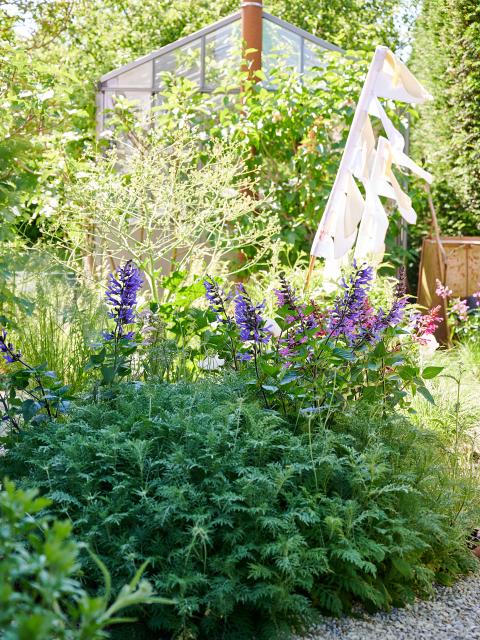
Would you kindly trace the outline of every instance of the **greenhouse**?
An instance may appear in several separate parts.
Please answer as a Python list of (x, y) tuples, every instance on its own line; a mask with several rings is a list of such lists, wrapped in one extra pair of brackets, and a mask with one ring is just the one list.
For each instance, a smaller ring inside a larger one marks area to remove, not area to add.
[[(153, 52), (106, 74), (101, 77), (97, 97), (97, 129), (99, 133), (105, 129), (106, 112), (113, 107), (116, 96), (122, 96), (137, 104), (141, 114), (147, 114), (151, 107), (159, 104), (159, 95), (165, 88), (166, 78), (169, 74), (186, 79), (196, 85), (201, 92), (208, 93), (223, 87), (237, 70), (241, 68), (242, 39), (250, 47), (248, 31), (242, 30), (242, 10), (237, 12)], [(260, 9), (259, 13), (261, 38), (261, 65), (267, 77), (272, 67), (281, 59), (283, 64), (294, 69), (303, 77), (322, 65), (322, 54), (326, 51), (343, 51), (339, 47)]]

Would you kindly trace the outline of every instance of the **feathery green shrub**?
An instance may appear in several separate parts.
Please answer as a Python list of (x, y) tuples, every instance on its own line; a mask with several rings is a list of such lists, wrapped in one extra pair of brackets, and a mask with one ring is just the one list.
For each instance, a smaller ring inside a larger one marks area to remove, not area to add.
[[(356, 600), (373, 609), (399, 605), (430, 589), (435, 578), (447, 581), (470, 566), (463, 538), (472, 524), (461, 502), (465, 488), (449, 476), (446, 457), (434, 435), (420, 431), (400, 416), (377, 420), (353, 413), (329, 430), (302, 430), (248, 400), (238, 378), (217, 384), (123, 385), (109, 404), (92, 404), (78, 408), (67, 422), (25, 430), (6, 443), (9, 452), (0, 461), (0, 471), (40, 487), (58, 506), (55, 511), (72, 519), (77, 532), (105, 561), (116, 583), (124, 582), (148, 558), (147, 576), (157, 591), (178, 601), (174, 607), (155, 606), (135, 612), (145, 625), (131, 629), (130, 637), (234, 639), (279, 638), (312, 619), (316, 608), (334, 615), (348, 610)], [(97, 588), (94, 563), (84, 566), (92, 588)]]

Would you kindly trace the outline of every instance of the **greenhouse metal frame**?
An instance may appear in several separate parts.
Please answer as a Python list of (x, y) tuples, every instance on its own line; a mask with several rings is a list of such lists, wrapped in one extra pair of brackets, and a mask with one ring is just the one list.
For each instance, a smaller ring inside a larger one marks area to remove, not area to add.
[[(141, 112), (148, 112), (155, 103), (156, 96), (164, 89), (163, 74), (167, 72), (190, 79), (197, 85), (200, 92), (211, 92), (221, 86), (210, 73), (217, 62), (221, 73), (229, 68), (241, 68), (241, 42), (240, 27), (243, 14), (239, 11), (138, 59), (122, 66), (102, 76), (99, 82), (97, 97), (97, 132), (100, 133), (106, 128), (105, 113), (113, 107), (115, 96), (122, 95), (131, 100), (138, 101)], [(342, 52), (341, 48), (262, 10), (261, 14), (263, 30), (262, 61), (263, 67), (267, 71), (274, 55), (286, 53), (286, 66), (295, 68), (301, 76), (313, 68), (322, 65), (320, 56), (322, 50)], [(178, 57), (184, 51), (186, 62), (179, 62)]]

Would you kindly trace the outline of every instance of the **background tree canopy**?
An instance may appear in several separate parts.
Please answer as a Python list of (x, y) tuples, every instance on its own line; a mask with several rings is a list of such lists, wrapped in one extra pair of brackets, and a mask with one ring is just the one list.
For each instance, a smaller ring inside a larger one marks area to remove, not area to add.
[[(175, 40), (238, 9), (239, 0), (220, 0), (216, 3), (160, 0), (70, 0), (59, 1), (14, 0), (0, 4), (0, 94), (2, 98), (2, 114), (0, 118), (0, 213), (10, 228), (34, 241), (39, 234), (38, 220), (53, 218), (62, 206), (68, 167), (75, 163), (75, 173), (82, 172), (83, 163), (95, 150), (95, 95), (97, 79), (105, 72)], [(415, 71), (435, 96), (435, 101), (421, 109), (421, 118), (414, 120), (414, 146), (416, 155), (432, 168), (436, 178), (434, 194), (444, 231), (450, 233), (473, 233), (477, 232), (480, 201), (477, 188), (480, 166), (478, 147), (479, 129), (479, 71), (477, 63), (480, 44), (479, 8), (474, 0), (424, 0), (414, 31), (412, 62)], [(379, 43), (408, 52), (411, 44), (409, 28), (418, 11), (418, 0), (323, 0), (319, 2), (271, 0), (265, 2), (265, 8), (279, 17), (350, 50), (369, 52)], [(348, 124), (349, 111), (357, 98), (358, 84), (341, 81), (332, 91), (349, 90), (347, 94), (337, 96), (335, 119), (344, 104), (343, 120)], [(413, 236), (423, 234), (428, 217), (425, 196), (416, 195), (416, 205), (425, 223), (412, 230)], [(310, 209), (302, 208), (302, 198), (293, 198), (290, 213), (300, 221), (310, 214)], [(293, 159), (288, 177), (282, 168), (284, 184), (305, 168)], [(324, 138), (332, 111), (321, 114), (324, 121), (314, 124)], [(311, 101), (300, 104), (297, 120), (314, 106)], [(299, 126), (294, 150), (298, 150), (307, 131)], [(330, 186), (327, 181), (323, 186), (315, 211), (322, 207), (323, 192)], [(325, 105), (319, 100), (318, 110)]]
[[(188, 0), (169, 1), (137, 0), (68, 0), (61, 2), (26, 0), (15, 0), (0, 4), (0, 53), (2, 60), (0, 75), (0, 92), (3, 101), (0, 125), (1, 213), (18, 226), (35, 217), (52, 215), (61, 199), (66, 158), (80, 159), (93, 145), (96, 82), (103, 73), (190, 33), (238, 9), (239, 0), (221, 0), (213, 4), (204, 0), (192, 3)], [(380, 40), (395, 48), (400, 38), (394, 18), (398, 2), (330, 1), (317, 3), (270, 0), (265, 9), (342, 47), (370, 49)], [(29, 224), (29, 234), (36, 232)]]
[(434, 96), (434, 100), (420, 107), (420, 117), (413, 128), (415, 153), (426, 162), (435, 177), (433, 189), (442, 229), (445, 234), (478, 234), (480, 222), (480, 125), (480, 5), (477, 0), (424, 0), (414, 33), (413, 50), (411, 65), (414, 72)]

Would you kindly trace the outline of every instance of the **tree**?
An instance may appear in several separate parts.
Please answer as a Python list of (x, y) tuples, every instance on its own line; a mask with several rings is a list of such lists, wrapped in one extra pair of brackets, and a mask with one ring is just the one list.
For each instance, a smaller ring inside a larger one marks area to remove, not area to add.
[(450, 234), (476, 234), (480, 226), (480, 192), (478, 188), (480, 177), (480, 67), (478, 63), (480, 56), (480, 6), (476, 0), (424, 0), (415, 30), (412, 64), (413, 71), (431, 92), (434, 99), (420, 108), (420, 117), (414, 128), (413, 142), (414, 152), (419, 158), (423, 158), (435, 177), (434, 188), (434, 198), (443, 232)]
[[(34, 238), (38, 232), (37, 217), (53, 217), (62, 206), (66, 165), (78, 160), (80, 173), (84, 156), (90, 154), (95, 145), (95, 95), (97, 79), (104, 73), (196, 30), (239, 9), (240, 0), (218, 0), (215, 4), (208, 1), (172, 0), (13, 0), (0, 3), (0, 53), (1, 59), (0, 94), (4, 100), (0, 117), (0, 214)], [(306, 0), (269, 0), (264, 7), (273, 13), (344, 47), (370, 49), (380, 41), (394, 47), (399, 41), (396, 19), (399, 2), (392, 0), (325, 0), (313, 3)]]
[(91, 138), (90, 123), (94, 116), (94, 106), (89, 95), (87, 99), (84, 91), (78, 91), (74, 76), (54, 53), (57, 44), (64, 35), (65, 24), (71, 19), (71, 5), (67, 2), (32, 2), (21, 0), (17, 3), (0, 3), (0, 98), (1, 102), (0, 129), (0, 219), (3, 223), (0, 239), (5, 239), (5, 232), (21, 228), (24, 232), (26, 222), (40, 215), (48, 215), (55, 210), (63, 167), (61, 156), (67, 154), (79, 157), (85, 150), (85, 140)]

